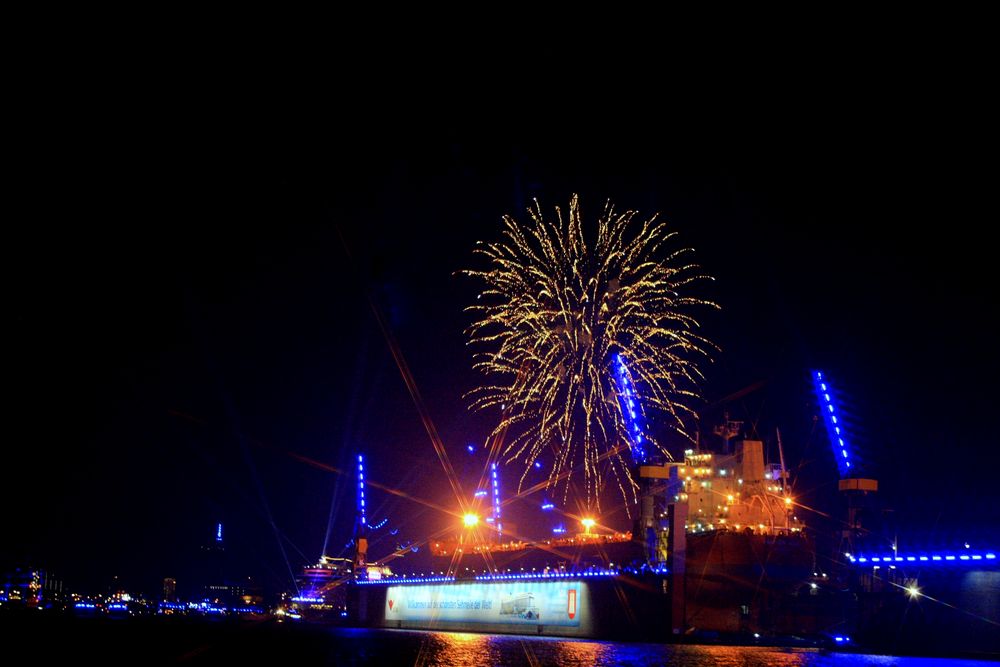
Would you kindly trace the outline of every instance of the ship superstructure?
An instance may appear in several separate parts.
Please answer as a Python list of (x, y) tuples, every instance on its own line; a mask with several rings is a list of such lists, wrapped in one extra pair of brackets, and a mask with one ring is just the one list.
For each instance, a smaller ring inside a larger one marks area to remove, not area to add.
[(787, 473), (780, 464), (765, 464), (763, 453), (763, 442), (758, 440), (744, 440), (736, 442), (736, 451), (731, 455), (691, 450), (685, 451), (684, 464), (676, 467), (681, 488), (672, 500), (688, 504), (687, 532), (692, 533), (714, 530), (732, 530), (758, 534), (798, 533), (804, 528), (794, 511), (794, 502), (787, 487)]

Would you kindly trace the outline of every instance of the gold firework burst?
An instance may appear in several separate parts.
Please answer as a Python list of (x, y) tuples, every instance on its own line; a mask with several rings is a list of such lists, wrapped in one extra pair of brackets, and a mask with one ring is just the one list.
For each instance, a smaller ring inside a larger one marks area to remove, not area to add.
[[(635, 409), (690, 439), (686, 425), (695, 414), (691, 406), (703, 377), (698, 366), (715, 346), (697, 332), (699, 324), (689, 311), (701, 307), (717, 308), (716, 303), (684, 294), (691, 284), (708, 278), (689, 259), (691, 248), (661, 252), (674, 235), (655, 216), (635, 225), (636, 211), (616, 212), (610, 202), (606, 204), (592, 244), (588, 244), (576, 194), (572, 196), (567, 217), (557, 206), (555, 223), (546, 220), (536, 200), (527, 225), (504, 215), (503, 241), (477, 245), (476, 252), (487, 259), (489, 268), (462, 272), (486, 283), (476, 303), (468, 308), (477, 318), (467, 331), (471, 344), (481, 344), (486, 350), (476, 354), (475, 367), (486, 375), (486, 383), (468, 393), (473, 410), (500, 408), (502, 416), (491, 437), (506, 435), (501, 455), (508, 463), (519, 462), (526, 466), (521, 483), (536, 460), (548, 452), (553, 460), (548, 479), (549, 487), (565, 483), (565, 494), (575, 471), (583, 469), (588, 504), (597, 500), (610, 470), (626, 499), (637, 488), (629, 469), (640, 451), (652, 449), (671, 456), (648, 432), (640, 434), (635, 423)], [(632, 384), (639, 405), (632, 405)]]

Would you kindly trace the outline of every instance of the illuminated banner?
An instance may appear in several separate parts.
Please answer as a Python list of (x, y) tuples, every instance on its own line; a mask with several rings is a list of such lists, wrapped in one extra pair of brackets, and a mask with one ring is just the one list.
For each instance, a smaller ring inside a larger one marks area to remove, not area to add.
[(586, 583), (576, 581), (566, 582), (562, 581), (514, 581), (505, 582), (391, 586), (386, 591), (385, 621), (444, 621), (522, 625), (579, 626), (588, 608), (589, 602)]

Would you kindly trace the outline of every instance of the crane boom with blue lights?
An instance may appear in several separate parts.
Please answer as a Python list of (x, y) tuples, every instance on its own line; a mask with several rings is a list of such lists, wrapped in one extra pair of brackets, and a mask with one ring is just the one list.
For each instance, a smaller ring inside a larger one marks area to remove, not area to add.
[(851, 454), (842, 412), (836, 404), (835, 395), (828, 379), (822, 371), (813, 371), (812, 377), (814, 388), (829, 439), (837, 465), (840, 477), (845, 478), (853, 476)]
[(359, 533), (363, 534), (367, 528), (365, 492), (363, 455), (359, 454), (357, 468), (357, 512)]
[(499, 474), (497, 465), (494, 461), (491, 465), (492, 496), (493, 504), (493, 517), (494, 528), (497, 533), (497, 538), (499, 542), (502, 538), (501, 507), (500, 497)]
[(627, 433), (629, 447), (634, 461), (639, 464), (646, 462), (645, 439), (646, 441), (641, 422), (641, 410), (631, 377), (622, 355), (619, 353), (615, 355), (614, 363), (623, 417)]
[(841, 532), (840, 552), (853, 553), (871, 539), (873, 534), (870, 526), (862, 526), (862, 517), (873, 514), (866, 509), (872, 502), (872, 495), (878, 491), (878, 480), (861, 476), (854, 463), (851, 445), (848, 437), (844, 414), (837, 402), (837, 397), (829, 377), (823, 372), (814, 370), (810, 373), (814, 389), (839, 473), (838, 489), (847, 499), (846, 508), (847, 512), (846, 521)]
[(356, 494), (357, 503), (356, 510), (357, 519), (355, 530), (355, 550), (354, 569), (356, 578), (362, 577), (366, 567), (367, 551), (368, 544), (367, 537), (368, 528), (367, 521), (365, 491), (364, 458), (360, 453), (357, 457), (357, 471)]

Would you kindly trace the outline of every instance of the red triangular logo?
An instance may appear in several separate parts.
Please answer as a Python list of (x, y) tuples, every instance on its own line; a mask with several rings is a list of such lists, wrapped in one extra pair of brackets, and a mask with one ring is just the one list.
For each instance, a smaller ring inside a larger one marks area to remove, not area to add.
[(388, 605), (390, 609), (390, 611), (392, 610), (394, 602), (392, 599), (389, 599), (388, 601)]

